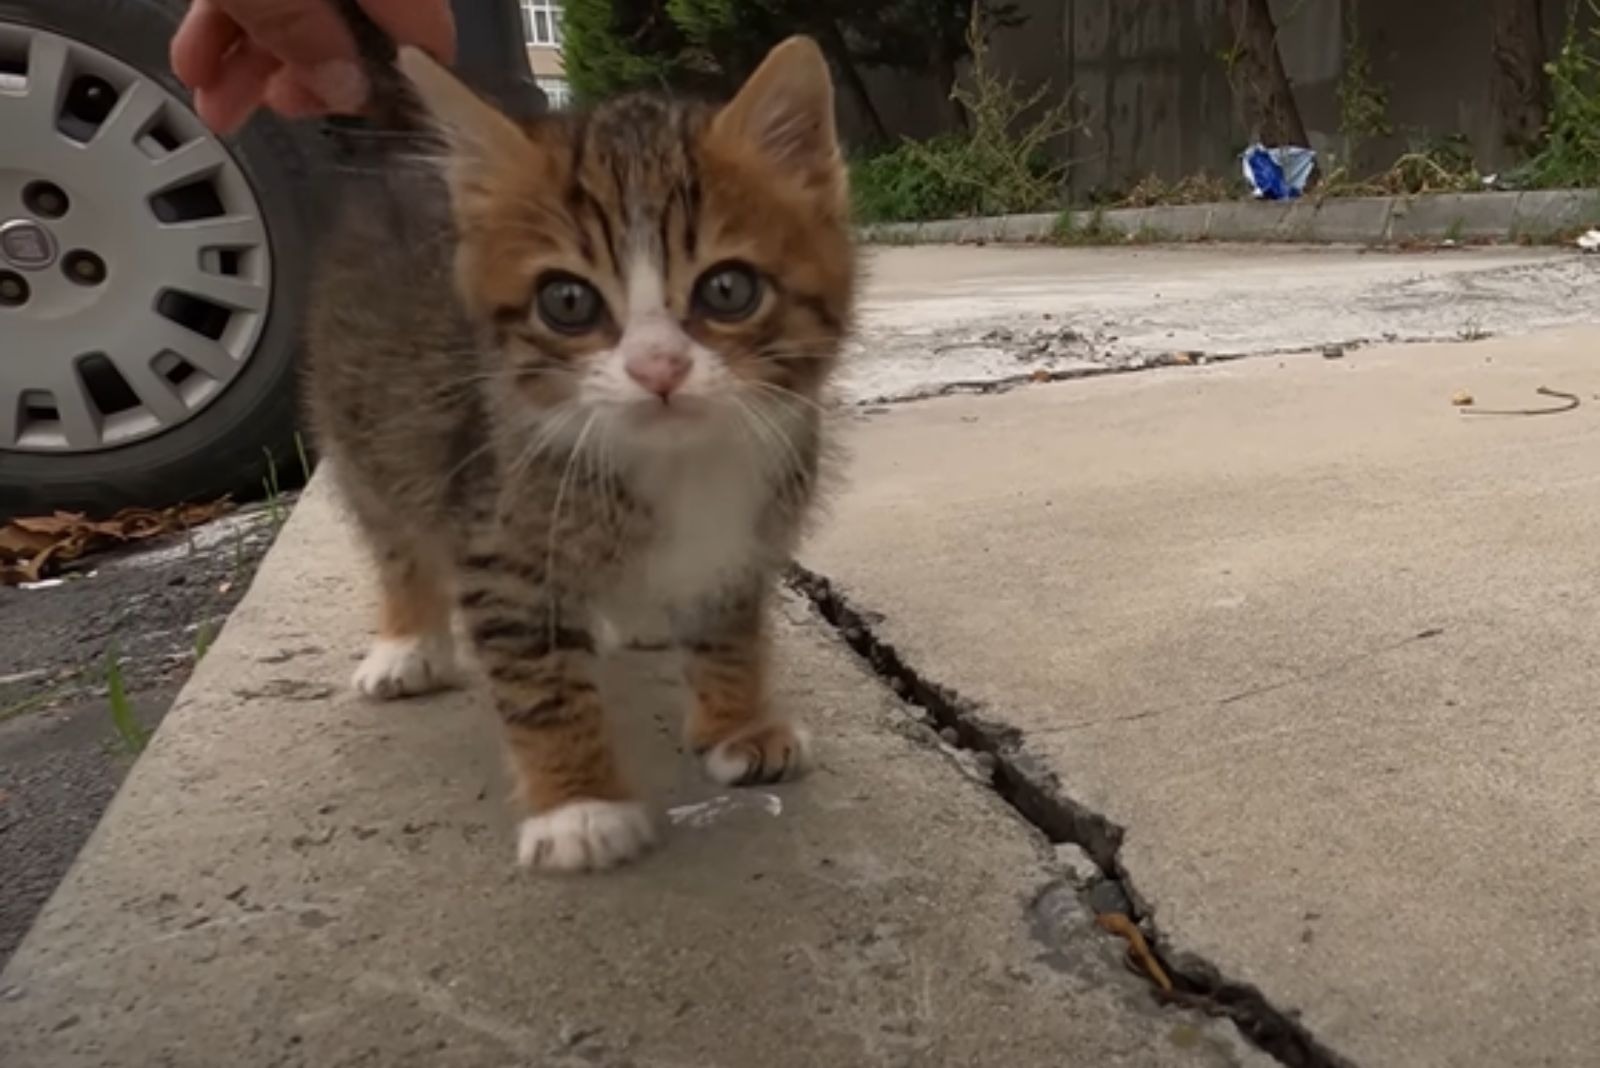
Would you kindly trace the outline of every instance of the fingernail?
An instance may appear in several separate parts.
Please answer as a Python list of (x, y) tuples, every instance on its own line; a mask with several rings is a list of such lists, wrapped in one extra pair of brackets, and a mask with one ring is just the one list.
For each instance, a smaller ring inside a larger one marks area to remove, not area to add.
[(334, 60), (323, 64), (311, 71), (310, 88), (333, 111), (351, 113), (359, 111), (367, 101), (368, 89), (366, 79), (356, 64), (346, 60)]

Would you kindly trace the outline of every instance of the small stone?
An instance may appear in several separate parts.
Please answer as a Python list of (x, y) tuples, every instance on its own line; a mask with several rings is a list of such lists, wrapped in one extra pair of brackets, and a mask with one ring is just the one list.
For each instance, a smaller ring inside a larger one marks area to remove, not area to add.
[(1074, 885), (1081, 889), (1092, 885), (1103, 878), (1101, 869), (1081, 846), (1073, 843), (1063, 843), (1055, 846), (1054, 851), (1056, 859)]
[(581, 1027), (568, 1023), (563, 1023), (559, 1028), (558, 1039), (561, 1045), (566, 1048), (574, 1048), (599, 1035), (603, 1029), (599, 1027)]
[(993, 779), (997, 766), (997, 758), (990, 752), (978, 752), (973, 755), (973, 764), (985, 779)]
[(1101, 879), (1090, 888), (1088, 894), (1089, 905), (1097, 915), (1117, 913), (1130, 916), (1132, 908), (1131, 903), (1119, 880), (1113, 879)]
[(1345, 350), (1342, 345), (1334, 344), (1323, 346), (1322, 353), (1323, 357), (1330, 360), (1343, 358), (1345, 354)]
[(951, 746), (958, 746), (960, 741), (958, 732), (952, 727), (944, 727), (939, 731), (939, 735), (942, 741)]
[(1474, 399), (1471, 393), (1466, 390), (1458, 390), (1451, 396), (1451, 404), (1458, 407), (1463, 407), (1470, 406), (1474, 403)]

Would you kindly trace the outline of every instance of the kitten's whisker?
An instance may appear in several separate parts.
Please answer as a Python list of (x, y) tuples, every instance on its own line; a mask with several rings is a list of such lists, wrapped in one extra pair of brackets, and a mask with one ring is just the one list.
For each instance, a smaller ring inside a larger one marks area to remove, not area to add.
[(805, 405), (820, 415), (828, 415), (827, 409), (815, 399), (803, 395), (793, 390), (775, 383), (760, 380), (756, 380), (747, 384), (785, 404), (792, 402)]
[[(553, 575), (560, 518), (568, 485), (578, 458), (598, 417), (599, 412), (591, 412), (574, 442), (557, 489), (547, 533), (547, 544), (544, 574), (547, 583)], [(554, 649), (560, 625), (558, 596), (551, 596), (548, 622), (550, 644)]]
[(607, 519), (611, 526), (613, 538), (620, 538), (623, 525), (624, 510), (621, 498), (621, 476), (616, 463), (614, 436), (608, 433), (601, 437), (604, 478), (603, 490), (607, 509)]
[(784, 432), (754, 403), (746, 403), (746, 399), (735, 394), (738, 408), (747, 419), (751, 428), (758, 433), (764, 457), (772, 462), (768, 473), (778, 480), (780, 492), (787, 496), (791, 488), (790, 476), (801, 477), (804, 472), (804, 466), (797, 450)]
[(740, 417), (740, 426), (750, 439), (756, 456), (768, 475), (781, 477), (783, 473), (784, 459), (773, 449), (766, 428), (759, 424), (743, 399), (736, 395), (734, 399), (737, 411)]
[(573, 407), (562, 407), (557, 418), (540, 426), (539, 430), (522, 447), (513, 463), (508, 468), (503, 481), (508, 485), (515, 485), (532, 467), (535, 461), (557, 441), (572, 417), (578, 413)]
[[(811, 472), (801, 454), (799, 446), (795, 440), (795, 433), (780, 424), (781, 415), (770, 410), (761, 403), (763, 394), (756, 394), (751, 397), (753, 412), (768, 423), (789, 457), (788, 469), (794, 480), (793, 484), (786, 484), (784, 489), (796, 498), (802, 494), (804, 486), (811, 481)], [(801, 418), (810, 419), (809, 415), (801, 414)], [(813, 427), (808, 421), (807, 426), (809, 432)]]

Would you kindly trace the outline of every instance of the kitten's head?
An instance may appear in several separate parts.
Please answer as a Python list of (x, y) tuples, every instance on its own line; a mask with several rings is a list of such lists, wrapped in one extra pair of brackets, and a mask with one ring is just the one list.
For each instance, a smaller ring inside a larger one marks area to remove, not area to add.
[(404, 51), (399, 62), (449, 141), (449, 178), (458, 233), (457, 286), (467, 312), (494, 345), (522, 399), (534, 410), (604, 415), (615, 430), (657, 448), (742, 426), (747, 433), (770, 433), (773, 415), (811, 406), (834, 363), (852, 308), (854, 263), (849, 234), (846, 179), (835, 136), (832, 86), (820, 50), (807, 38), (794, 38), (776, 47), (731, 102), (720, 108), (647, 95), (625, 96), (587, 113), (546, 116), (522, 127), (491, 107), (420, 52)]

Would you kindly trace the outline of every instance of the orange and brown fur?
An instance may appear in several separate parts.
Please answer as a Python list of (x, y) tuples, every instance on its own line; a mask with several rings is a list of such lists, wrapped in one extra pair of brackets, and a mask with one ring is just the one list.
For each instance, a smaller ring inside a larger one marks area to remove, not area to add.
[(766, 702), (767, 603), (813, 498), (822, 443), (820, 391), (834, 366), (852, 308), (854, 263), (827, 69), (814, 43), (797, 38), (778, 47), (731, 103), (719, 108), (646, 95), (622, 98), (591, 111), (515, 124), (415, 51), (398, 62), (448, 144), (441, 168), (398, 159), (355, 182), (320, 284), (308, 370), (310, 405), (319, 442), (375, 556), (382, 594), (379, 636), (354, 679), (363, 694), (385, 699), (423, 692), (453, 679), (451, 611), (459, 612), (490, 685), (526, 806), (518, 853), (523, 864), (552, 869), (602, 868), (631, 858), (653, 841), (653, 823), (617, 770), (596, 685), (596, 631), (682, 646), (697, 704), (685, 731), (710, 776), (727, 783), (769, 782), (798, 775), (807, 759), (804, 734), (772, 714)]

